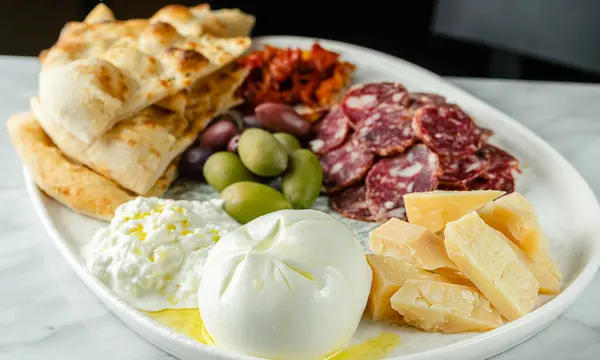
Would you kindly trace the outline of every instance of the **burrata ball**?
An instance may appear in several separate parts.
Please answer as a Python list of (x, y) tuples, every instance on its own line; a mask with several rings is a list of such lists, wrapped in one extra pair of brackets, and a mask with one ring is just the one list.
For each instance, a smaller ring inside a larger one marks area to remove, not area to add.
[(354, 233), (342, 222), (327, 214), (316, 210), (282, 210), (258, 218), (226, 235), (215, 245), (206, 262), (198, 294), (200, 312), (207, 332), (217, 347), (248, 355), (269, 358), (300, 359), (304, 360), (323, 358), (342, 350), (348, 345), (357, 328), (366, 305), (371, 286), (372, 274), (361, 245)]

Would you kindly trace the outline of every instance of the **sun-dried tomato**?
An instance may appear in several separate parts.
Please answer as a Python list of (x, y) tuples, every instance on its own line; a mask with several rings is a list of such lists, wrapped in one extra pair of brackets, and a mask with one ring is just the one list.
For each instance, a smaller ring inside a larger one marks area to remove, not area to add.
[(300, 49), (287, 49), (282, 52), (277, 53), (271, 60), (268, 67), (272, 77), (273, 77), (273, 80), (280, 82), (285, 81), (299, 65), (302, 59), (302, 55)]
[[(351, 74), (355, 69), (354, 65), (347, 63), (342, 63), (335, 67), (332, 76), (325, 80), (321, 82), (316, 90), (316, 96), (320, 101), (320, 105), (325, 105), (331, 101), (335, 96), (341, 97), (341, 92), (347, 84), (348, 74)], [(330, 101), (328, 102), (322, 102), (322, 100)]]
[(317, 71), (326, 71), (329, 69), (333, 68), (336, 63), (337, 63), (339, 58), (339, 54), (332, 52), (326, 50), (319, 45), (320, 44), (315, 43), (311, 49), (311, 58), (314, 64)]
[(336, 97), (350, 81), (350, 77), (355, 70), (355, 66), (347, 62), (340, 61), (340, 55), (323, 48), (316, 42), (309, 51), (303, 51), (299, 49), (284, 49), (266, 45), (263, 50), (253, 52), (239, 60), (239, 63), (250, 68), (251, 72), (241, 88), (240, 92), (250, 106), (254, 107), (265, 102), (277, 102), (292, 105), (303, 104), (309, 106), (317, 106), (328, 105), (336, 101)]

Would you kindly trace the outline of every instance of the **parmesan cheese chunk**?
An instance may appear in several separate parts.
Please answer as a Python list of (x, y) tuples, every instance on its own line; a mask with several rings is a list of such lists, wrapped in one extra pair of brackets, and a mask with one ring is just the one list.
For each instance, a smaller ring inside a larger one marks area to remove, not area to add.
[(468, 213), (479, 208), (504, 194), (504, 191), (482, 190), (476, 191), (436, 191), (406, 194), (404, 196), (405, 205), (408, 219), (410, 223), (422, 226), (433, 232), (443, 230), (447, 223), (458, 219)]
[(369, 233), (370, 248), (374, 253), (398, 258), (405, 259), (420, 269), (431, 271), (452, 278), (457, 281), (461, 281), (466, 284), (469, 284), (466, 276), (460, 272), (454, 263), (449, 259), (444, 246), (444, 240), (424, 227), (408, 223), (398, 219), (393, 218)]
[(522, 195), (518, 193), (511, 193), (493, 202), (478, 210), (479, 216), (490, 226), (501, 232), (513, 242), (521, 248), (527, 256), (537, 264), (546, 268), (549, 273), (560, 283), (562, 279), (562, 274), (549, 255), (549, 246), (548, 241), (541, 228), (533, 205)]
[(365, 311), (366, 316), (374, 321), (382, 321), (394, 323), (403, 323), (402, 317), (390, 306), (390, 299), (395, 292), (409, 279), (425, 279), (437, 281), (445, 281), (445, 277), (419, 269), (405, 260), (376, 254), (366, 254), (367, 260), (372, 269), (373, 273), (371, 289)]
[(434, 332), (454, 333), (474, 331), (486, 331), (494, 329), (503, 324), (502, 318), (499, 312), (491, 306), (490, 302), (475, 288), (459, 285), (426, 280), (420, 280), (410, 279), (391, 297), (391, 307), (402, 314), (407, 323), (425, 331)]
[(509, 246), (510, 246), (517, 256), (536, 278), (540, 287), (539, 292), (546, 294), (556, 294), (560, 292), (561, 284), (560, 279), (553, 275), (548, 268), (532, 260), (515, 244), (506, 237), (502, 233), (498, 232)]
[(505, 318), (512, 321), (528, 313), (533, 309), (540, 285), (534, 276), (517, 256), (501, 235), (482, 220), (475, 211), (455, 221), (449, 223), (445, 230), (445, 244), (448, 255), (458, 267), (477, 287)]

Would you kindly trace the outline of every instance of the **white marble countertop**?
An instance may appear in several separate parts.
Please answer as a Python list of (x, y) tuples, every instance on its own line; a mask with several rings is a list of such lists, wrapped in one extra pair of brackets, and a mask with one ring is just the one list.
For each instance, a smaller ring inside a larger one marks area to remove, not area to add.
[[(0, 161), (0, 360), (58, 359), (67, 360), (102, 360), (107, 359), (156, 360), (173, 358), (144, 340), (108, 312), (77, 278), (52, 244), (35, 214), (24, 187), (20, 162), (11, 145), (3, 122), (13, 113), (27, 110), (29, 97), (36, 94), (38, 65), (34, 58), (0, 57)], [(600, 168), (597, 163), (600, 152), (600, 85), (590, 85), (467, 79), (450, 79), (458, 85), (509, 114), (533, 130), (560, 152), (579, 170), (600, 197)], [(600, 358), (600, 312), (597, 305), (600, 298), (600, 274), (571, 308), (545, 330), (524, 343), (494, 358), (499, 360), (516, 359), (541, 359), (548, 360), (571, 359), (591, 360)]]

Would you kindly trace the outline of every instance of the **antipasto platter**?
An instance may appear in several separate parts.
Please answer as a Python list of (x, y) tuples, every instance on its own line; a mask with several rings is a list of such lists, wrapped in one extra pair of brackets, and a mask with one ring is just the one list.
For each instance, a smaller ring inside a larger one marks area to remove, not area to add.
[(255, 19), (237, 10), (214, 10), (202, 5), (194, 7), (166, 6), (149, 19), (118, 21), (107, 7), (99, 6), (82, 22), (67, 23), (54, 47), (42, 52), (39, 96), (31, 100), (31, 111), (13, 116), (7, 125), (14, 145), (22, 160), (30, 197), (49, 235), (79, 277), (115, 315), (146, 339), (181, 359), (386, 359), (486, 358), (522, 342), (552, 322), (575, 300), (600, 266), (600, 206), (584, 180), (553, 148), (513, 119), (443, 79), (415, 65), (372, 50), (329, 40), (286, 37), (248, 38)]

